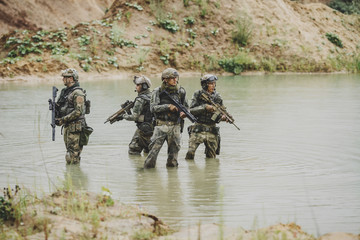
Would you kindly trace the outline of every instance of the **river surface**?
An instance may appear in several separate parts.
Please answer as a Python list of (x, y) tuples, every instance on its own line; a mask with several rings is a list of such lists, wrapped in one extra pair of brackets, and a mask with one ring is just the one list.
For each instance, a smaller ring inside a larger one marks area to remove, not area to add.
[[(131, 80), (110, 79), (103, 81), (82, 82), (81, 86), (86, 89), (92, 104), (91, 114), (87, 116), (88, 125), (94, 128), (89, 145), (84, 147), (80, 166), (65, 166), (65, 149), (60, 129), (56, 127), (56, 142), (51, 141), (50, 113), (47, 100), (51, 97), (52, 84), (62, 89), (61, 77), (45, 84), (11, 83), (0, 84), (0, 187), (20, 185), (37, 192), (50, 192), (60, 185), (67, 175), (71, 177), (74, 187), (100, 193), (103, 186), (111, 190), (113, 198), (126, 203), (139, 205), (174, 227), (186, 227), (200, 223), (223, 223), (230, 226), (248, 229), (268, 226), (273, 224), (295, 222), (308, 232), (315, 235), (338, 231), (359, 234), (360, 230), (360, 75), (266, 75), (254, 76), (221, 77), (217, 86), (229, 111), (233, 114), (240, 131), (228, 123), (220, 123), (222, 139), (221, 153), (217, 159), (205, 159), (203, 144), (197, 150), (194, 162), (184, 160), (188, 145), (188, 135), (184, 130), (179, 155), (179, 168), (169, 170), (165, 167), (167, 155), (165, 143), (159, 155), (156, 169), (143, 170), (144, 156), (130, 157), (127, 152), (129, 143), (135, 130), (135, 123), (126, 121), (103, 124), (107, 117), (119, 109), (122, 102), (135, 98), (134, 86)], [(193, 93), (200, 85), (198, 78), (180, 78), (180, 84), (187, 90), (189, 103)], [(159, 79), (152, 79), (154, 87), (160, 85)], [(187, 119), (185, 128), (191, 123)]]

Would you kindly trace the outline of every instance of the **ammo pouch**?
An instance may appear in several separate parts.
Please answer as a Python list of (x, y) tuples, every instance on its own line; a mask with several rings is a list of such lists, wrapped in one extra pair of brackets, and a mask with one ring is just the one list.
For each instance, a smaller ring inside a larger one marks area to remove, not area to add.
[(143, 132), (145, 136), (151, 136), (153, 134), (153, 130), (154, 128), (152, 124), (147, 122), (143, 122), (143, 123), (138, 124), (138, 129)]
[(88, 144), (89, 138), (89, 137), (93, 131), (93, 128), (90, 127), (86, 125), (83, 128), (83, 129), (80, 135), (80, 145), (82, 145), (83, 146)]

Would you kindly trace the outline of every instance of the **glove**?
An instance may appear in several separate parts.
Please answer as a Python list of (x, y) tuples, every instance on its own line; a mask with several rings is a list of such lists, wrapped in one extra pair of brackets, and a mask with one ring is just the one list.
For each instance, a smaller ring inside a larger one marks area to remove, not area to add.
[(59, 126), (63, 125), (64, 122), (62, 118), (57, 118), (55, 119), (55, 123), (58, 127)]

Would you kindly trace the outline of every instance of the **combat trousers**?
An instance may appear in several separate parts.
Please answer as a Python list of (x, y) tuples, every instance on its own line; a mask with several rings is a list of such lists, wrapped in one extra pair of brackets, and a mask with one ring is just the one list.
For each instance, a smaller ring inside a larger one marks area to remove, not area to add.
[(195, 153), (198, 147), (201, 143), (204, 143), (205, 147), (205, 154), (207, 158), (215, 158), (216, 156), (216, 151), (218, 147), (218, 136), (215, 134), (211, 132), (201, 132), (195, 133), (197, 132), (192, 132), (189, 139), (189, 146), (188, 151), (186, 155), (186, 159), (190, 160), (194, 159)]
[(83, 148), (83, 147), (80, 143), (80, 136), (81, 132), (77, 131), (74, 131), (71, 125), (70, 126), (64, 127), (64, 141), (67, 152), (65, 156), (66, 162), (69, 164), (75, 164), (80, 163), (80, 155)]
[(168, 148), (167, 151), (168, 157), (166, 167), (174, 167), (178, 166), (177, 157), (178, 157), (178, 153), (180, 149), (180, 141), (181, 137), (180, 132), (180, 124), (176, 124), (174, 125), (160, 125), (155, 127), (154, 132), (151, 138), (151, 142), (149, 146), (150, 151), (146, 159), (144, 164), (144, 168), (155, 168), (156, 164), (157, 157), (160, 150), (165, 141), (167, 141)]
[(137, 129), (134, 134), (132, 139), (129, 145), (129, 148), (128, 153), (132, 155), (140, 155), (143, 150), (145, 154), (149, 152), (149, 147), (151, 136), (146, 136), (143, 132), (138, 129)]

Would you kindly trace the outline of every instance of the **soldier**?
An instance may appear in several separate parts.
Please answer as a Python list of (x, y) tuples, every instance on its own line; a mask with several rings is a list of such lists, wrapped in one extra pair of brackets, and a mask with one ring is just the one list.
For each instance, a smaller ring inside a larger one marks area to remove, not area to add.
[(136, 86), (136, 91), (138, 94), (134, 101), (133, 114), (126, 114), (120, 116), (118, 120), (125, 119), (131, 121), (135, 121), (137, 126), (137, 130), (136, 130), (132, 139), (129, 145), (128, 153), (132, 155), (140, 155), (143, 150), (145, 154), (149, 152), (150, 139), (153, 133), (153, 115), (150, 110), (150, 103), (151, 93), (150, 91), (151, 83), (150, 79), (145, 76), (135, 76), (133, 81)]
[(186, 92), (184, 88), (178, 86), (179, 75), (176, 69), (168, 68), (162, 72), (161, 80), (162, 78), (162, 85), (153, 90), (151, 97), (150, 106), (151, 112), (155, 115), (156, 123), (153, 135), (151, 138), (150, 151), (144, 163), (144, 168), (155, 168), (157, 157), (160, 150), (166, 139), (168, 148), (167, 167), (177, 167), (178, 163), (177, 159), (180, 148), (180, 140), (181, 126), (186, 116), (184, 112), (180, 111), (175, 105), (171, 104), (170, 98), (161, 92), (167, 91), (171, 96), (182, 104), (187, 107), (186, 98)]
[(84, 145), (86, 145), (81, 138), (81, 136), (87, 126), (85, 118), (86, 106), (85, 107), (86, 96), (85, 92), (80, 86), (78, 81), (79, 77), (77, 72), (75, 69), (69, 68), (70, 69), (63, 70), (61, 74), (64, 84), (66, 87), (62, 89), (61, 93), (56, 103), (56, 125), (64, 127), (64, 140), (67, 151), (65, 157), (67, 164), (76, 164), (80, 163), (80, 155)]
[(219, 127), (215, 125), (221, 121), (225, 121), (226, 117), (215, 111), (216, 109), (215, 107), (209, 104), (203, 99), (201, 98), (201, 94), (204, 93), (208, 94), (213, 100), (216, 104), (217, 103), (222, 106), (223, 102), (220, 94), (216, 92), (216, 82), (218, 79), (215, 75), (207, 74), (200, 79), (201, 81), (202, 90), (199, 90), (194, 93), (190, 107), (190, 111), (193, 115), (197, 117), (198, 121), (193, 125), (188, 127), (188, 131), (190, 135), (189, 142), (189, 146), (188, 151), (185, 158), (188, 160), (193, 160), (195, 155), (195, 151), (202, 142), (205, 146), (205, 153), (207, 158), (215, 158), (218, 153), (219, 155), (220, 143)]

